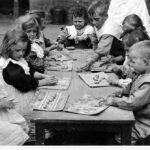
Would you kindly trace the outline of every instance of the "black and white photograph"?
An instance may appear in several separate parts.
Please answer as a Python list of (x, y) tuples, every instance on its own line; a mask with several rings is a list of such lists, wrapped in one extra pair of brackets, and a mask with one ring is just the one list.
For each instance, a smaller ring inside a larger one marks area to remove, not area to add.
[(37, 146), (42, 149), (43, 145), (48, 149), (59, 146), (77, 146), (80, 150), (80, 146), (96, 148), (111, 146), (119, 147), (126, 146), (150, 146), (150, 0), (0, 0), (0, 146), (20, 146), (25, 148), (30, 147), (31, 149)]

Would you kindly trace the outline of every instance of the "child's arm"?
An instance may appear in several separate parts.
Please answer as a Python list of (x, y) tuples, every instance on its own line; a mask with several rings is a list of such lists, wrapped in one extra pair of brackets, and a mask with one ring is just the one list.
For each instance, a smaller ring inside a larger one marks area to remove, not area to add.
[(137, 110), (141, 108), (145, 105), (149, 103), (150, 103), (150, 84), (146, 83), (142, 85), (138, 88), (138, 90), (133, 93), (128, 97), (123, 96), (123, 97), (120, 98), (116, 97), (109, 97), (107, 100), (107, 104), (110, 105), (117, 106), (123, 109), (135, 111), (133, 110)]
[(80, 71), (84, 70), (86, 71), (90, 69), (90, 68), (97, 60), (103, 56), (108, 55), (108, 54), (110, 51), (113, 40), (114, 39), (113, 36), (109, 35), (103, 35), (100, 40), (98, 44), (98, 47), (95, 52), (96, 52), (94, 57), (91, 58), (86, 64), (82, 66), (78, 69), (79, 71), (82, 70)]

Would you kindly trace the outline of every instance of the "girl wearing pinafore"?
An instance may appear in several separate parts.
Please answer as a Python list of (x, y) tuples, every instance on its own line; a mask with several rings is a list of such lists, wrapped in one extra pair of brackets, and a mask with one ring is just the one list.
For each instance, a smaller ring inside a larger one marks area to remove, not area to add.
[(8, 32), (7, 32), (2, 42), (1, 50), (0, 55), (1, 55), (0, 62), (2, 70), (2, 77), (3, 81), (2, 86), (7, 92), (7, 93), (11, 93), (14, 98), (15, 106), (15, 110), (20, 114), (25, 117), (30, 117), (30, 116), (32, 112), (32, 108), (33, 98), (35, 94), (35, 92), (38, 86), (48, 85), (52, 85), (57, 83), (57, 79), (53, 76), (49, 76), (37, 72), (36, 73), (34, 69), (29, 67), (27, 62), (24, 58), (30, 51), (30, 43), (28, 37), (25, 32), (22, 31), (12, 30)]

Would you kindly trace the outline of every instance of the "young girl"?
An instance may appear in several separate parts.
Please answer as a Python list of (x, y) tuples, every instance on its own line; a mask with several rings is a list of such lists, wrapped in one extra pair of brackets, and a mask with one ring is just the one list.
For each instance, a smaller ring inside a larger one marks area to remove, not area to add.
[(138, 28), (144, 31), (145, 30), (146, 32), (146, 29), (143, 25), (143, 23), (141, 19), (138, 15), (134, 14), (131, 14), (126, 17), (125, 18), (123, 21), (122, 25), (123, 31), (122, 37), (128, 33), (129, 33), (134, 30)]
[[(10, 97), (5, 90), (5, 89), (2, 88), (2, 75), (0, 75), (0, 80), (1, 78), (0, 85), (1, 89), (0, 94), (0, 145), (23, 145), (28, 138), (29, 138), (27, 134), (28, 128), (25, 119), (14, 110), (15, 103), (13, 101), (13, 97)], [(1, 74), (1, 70), (0, 72)]]
[[(132, 69), (129, 66), (128, 61), (129, 63), (128, 56), (128, 51), (131, 46), (135, 43), (140, 42), (138, 41), (148, 40), (149, 38), (149, 37), (146, 32), (145, 27), (144, 28), (143, 23), (139, 16), (136, 15), (136, 14), (132, 14), (128, 16), (124, 19), (122, 26), (123, 26), (123, 31), (124, 31), (121, 37), (123, 42), (124, 48), (126, 51), (126, 55), (125, 60), (123, 66), (114, 66), (112, 70), (121, 78), (125, 79), (126, 78), (132, 78), (136, 74), (132, 73)], [(109, 81), (113, 84), (119, 84), (120, 86), (124, 86), (123, 82), (124, 83), (128, 84), (130, 82), (125, 82), (128, 80), (124, 80), (112, 79)], [(132, 81), (130, 80), (129, 80), (127, 81)]]
[(82, 6), (77, 6), (72, 9), (72, 15), (73, 25), (71, 26), (66, 26), (64, 30), (60, 36), (59, 37), (59, 41), (63, 40), (64, 38), (65, 37), (66, 37), (65, 46), (75, 46), (77, 48), (87, 48), (91, 47), (91, 42), (89, 37), (93, 32), (93, 28), (92, 26), (88, 24), (88, 17), (86, 9)]
[(2, 42), (0, 54), (1, 58), (0, 59), (0, 64), (2, 69), (2, 73), (4, 81), (3, 85), (6, 91), (14, 96), (15, 100), (14, 100), (16, 103), (15, 108), (18, 112), (24, 116), (26, 115), (30, 115), (32, 112), (32, 106), (31, 108), (32, 99), (35, 93), (35, 91), (39, 86), (48, 85), (52, 85), (57, 83), (57, 79), (53, 76), (48, 76), (37, 72), (32, 68), (29, 67), (28, 64), (24, 58), (25, 57), (30, 53), (30, 43), (28, 37), (25, 32), (22, 31), (12, 30), (8, 32), (7, 32)]
[(45, 37), (44, 32), (44, 30), (46, 27), (45, 12), (42, 10), (31, 10), (27, 13), (29, 14), (34, 18), (36, 19), (39, 25), (40, 29), (39, 37), (38, 40), (44, 43), (44, 47), (49, 49), (49, 51), (53, 50), (54, 49), (59, 49), (59, 45), (55, 42), (54, 41), (50, 41), (49, 39)]
[(20, 17), (16, 22), (16, 28), (20, 28), (18, 29), (25, 31), (28, 36), (29, 39), (31, 43), (31, 51), (26, 57), (26, 59), (30, 66), (40, 73), (44, 73), (45, 68), (44, 65), (44, 56), (48, 55), (49, 53), (50, 52), (45, 49), (45, 45), (44, 41), (39, 40), (40, 30), (39, 24), (38, 23), (35, 18), (34, 19), (31, 15), (27, 14), (27, 15)]
[(113, 78), (112, 80), (112, 77), (109, 81), (111, 84), (118, 85), (122, 87), (125, 87), (126, 86), (135, 78), (136, 74), (135, 74), (133, 69), (130, 65), (128, 56), (129, 52), (129, 48), (136, 43), (141, 41), (148, 40), (149, 40), (149, 38), (146, 32), (140, 29), (136, 29), (129, 33), (125, 33), (127, 34), (123, 36), (123, 41), (126, 52), (126, 58), (124, 64), (121, 66), (115, 65), (112, 69), (112, 71), (118, 75), (119, 79), (115, 79)]

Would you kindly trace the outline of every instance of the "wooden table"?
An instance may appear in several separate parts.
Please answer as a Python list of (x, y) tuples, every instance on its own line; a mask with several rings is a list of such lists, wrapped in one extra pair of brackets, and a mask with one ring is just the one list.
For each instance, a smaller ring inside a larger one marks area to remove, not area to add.
[[(120, 109), (116, 107), (110, 107), (98, 115), (92, 116), (83, 115), (64, 112), (56, 112), (34, 111), (33, 113), (32, 120), (35, 124), (36, 130), (36, 144), (39, 145), (44, 144), (45, 134), (45, 129), (47, 128), (54, 129), (55, 131), (56, 128), (62, 130), (71, 130), (72, 126), (74, 128), (79, 128), (83, 130), (94, 130), (99, 131), (116, 132), (120, 132), (121, 134), (121, 144), (124, 145), (130, 145), (131, 143), (131, 129), (134, 122), (135, 121), (134, 116), (132, 111), (128, 111)], [(70, 96), (68, 101), (67, 104), (68, 105), (85, 94), (89, 94), (95, 96), (105, 96), (110, 94), (119, 89), (115, 87), (89, 88), (79, 77), (75, 71), (71, 72), (50, 72), (60, 77), (66, 76), (64, 77), (72, 77), (72, 81), (70, 86), (68, 90), (66, 91), (62, 91), (68, 93)], [(78, 66), (80, 62), (78, 61), (73, 65)]]

